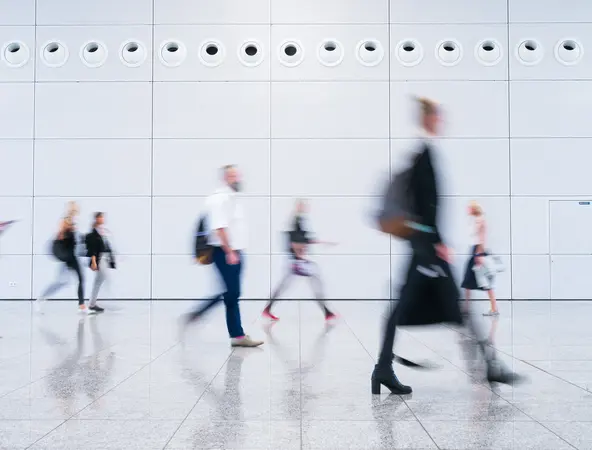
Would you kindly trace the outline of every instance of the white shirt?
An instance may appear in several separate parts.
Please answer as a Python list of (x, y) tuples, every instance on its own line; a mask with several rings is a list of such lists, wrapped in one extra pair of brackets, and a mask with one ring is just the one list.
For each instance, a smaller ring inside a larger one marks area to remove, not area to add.
[(218, 190), (206, 200), (206, 208), (208, 212), (208, 224), (210, 229), (209, 244), (215, 246), (221, 246), (222, 244), (215, 230), (222, 228), (226, 231), (230, 247), (234, 250), (245, 250), (247, 243), (247, 233), (244, 212), (239, 197), (235, 191), (227, 186)]

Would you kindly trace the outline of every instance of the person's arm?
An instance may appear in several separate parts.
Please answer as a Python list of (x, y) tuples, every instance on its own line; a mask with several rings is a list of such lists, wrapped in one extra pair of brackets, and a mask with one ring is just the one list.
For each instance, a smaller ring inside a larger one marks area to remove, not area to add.
[(68, 218), (65, 218), (60, 221), (59, 229), (57, 237), (58, 240), (63, 240), (64, 236), (67, 231), (71, 230), (72, 227), (70, 222)]
[(438, 205), (439, 198), (438, 195), (435, 174), (429, 149), (426, 149), (418, 158), (415, 176), (415, 187), (414, 194), (418, 211), (417, 211), (421, 218), (422, 224), (433, 228), (432, 239), (434, 244), (442, 244), (442, 238), (439, 231), (437, 223)]

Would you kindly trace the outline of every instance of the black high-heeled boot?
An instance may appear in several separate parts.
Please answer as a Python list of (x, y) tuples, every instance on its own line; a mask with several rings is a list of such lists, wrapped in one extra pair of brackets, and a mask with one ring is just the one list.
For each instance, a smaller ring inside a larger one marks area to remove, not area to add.
[(488, 364), (487, 369), (487, 380), (489, 384), (493, 386), (497, 383), (501, 384), (512, 385), (517, 384), (525, 380), (524, 378), (517, 374), (507, 369), (497, 361), (493, 361)]
[(396, 376), (392, 367), (391, 366), (383, 367), (376, 364), (371, 379), (371, 386), (372, 394), (379, 395), (381, 390), (381, 385), (383, 385), (390, 390), (392, 394), (401, 395), (407, 395), (412, 393), (412, 387), (401, 384)]

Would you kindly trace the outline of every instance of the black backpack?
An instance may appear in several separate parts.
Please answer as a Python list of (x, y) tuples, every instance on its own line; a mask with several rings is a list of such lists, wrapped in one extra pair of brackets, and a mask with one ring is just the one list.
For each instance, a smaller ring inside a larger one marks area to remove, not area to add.
[(205, 215), (200, 217), (195, 235), (194, 244), (194, 250), (193, 254), (196, 259), (200, 264), (204, 265), (208, 265), (212, 263), (212, 253), (213, 247), (209, 243), (209, 233), (207, 225), (207, 220)]

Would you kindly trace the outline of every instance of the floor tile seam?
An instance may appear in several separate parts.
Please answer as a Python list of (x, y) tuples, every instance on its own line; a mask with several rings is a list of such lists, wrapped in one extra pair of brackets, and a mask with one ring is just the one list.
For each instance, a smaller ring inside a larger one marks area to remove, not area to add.
[[(171, 435), (167, 441), (161, 449), (165, 450), (187, 420), (196, 407), (200, 401), (205, 395), (210, 387), (221, 372), (224, 367), (228, 362), (235, 350), (233, 349), (228, 356), (221, 365), (217, 372), (213, 376), (197, 399), (194, 404)], [(175, 347), (177, 344), (176, 342), (171, 348)]]
[[(44, 375), (33, 380), (30, 380), (24, 384), (16, 388), (5, 393), (0, 395), (0, 400), (9, 395), (19, 390), (32, 385), (46, 378), (59, 369), (55, 368), (48, 373)], [(112, 345), (111, 345), (91, 355), (84, 357), (86, 358), (94, 356), (115, 346), (121, 344), (121, 342)], [(31, 351), (29, 354), (30, 355), (34, 354)], [(122, 341), (123, 343), (127, 341)]]
[[(437, 449), (440, 449), (433, 436), (429, 433), (425, 427), (421, 422), (413, 410), (409, 406), (405, 398), (401, 397), (402, 401), (415, 420), (421, 427)], [(370, 359), (374, 362), (376, 362), (372, 355), (368, 349), (363, 343), (346, 320), (342, 318), (343, 323), (344, 323), (357, 341), (368, 355)]]
[(138, 369), (122, 380), (117, 384), (103, 393), (94, 400), (83, 407), (77, 411), (68, 418), (47, 433), (42, 436), (34, 442), (28, 446), (25, 450), (29, 449), (45, 438), (66, 423), (72, 420), (76, 420), (78, 419), (73, 419), (76, 415), (80, 414), (90, 406), (95, 403), (109, 393), (141, 371), (147, 367), (152, 363), (168, 352), (178, 344), (174, 344), (167, 349), (155, 358), (150, 360), (149, 362)]

